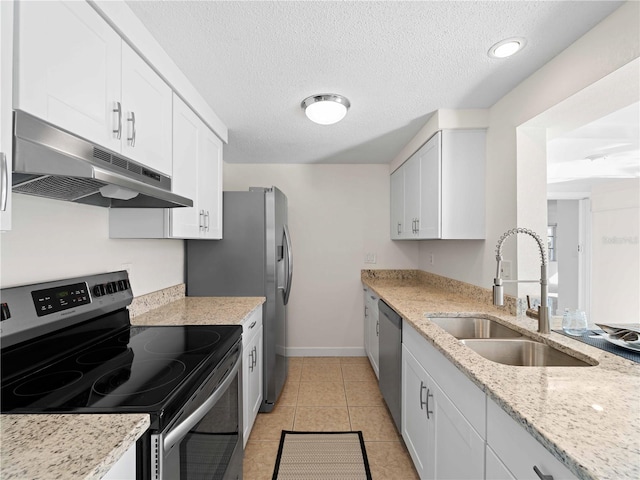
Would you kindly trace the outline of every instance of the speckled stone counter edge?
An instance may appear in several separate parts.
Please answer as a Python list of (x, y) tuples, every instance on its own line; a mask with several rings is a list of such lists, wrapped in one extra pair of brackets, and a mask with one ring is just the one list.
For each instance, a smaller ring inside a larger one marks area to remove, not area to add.
[[(467, 283), (420, 270), (361, 270), (361, 278), (363, 281), (368, 279), (389, 280), (401, 280), (431, 286), (440, 289), (452, 291), (467, 298), (468, 300), (490, 305), (492, 305), (493, 299), (493, 295), (491, 290), (483, 288)], [(509, 295), (504, 295), (505, 307), (496, 307), (511, 315), (516, 315), (522, 307), (518, 305), (518, 299)]]
[(143, 314), (149, 311), (165, 305), (185, 297), (186, 287), (184, 283), (183, 283), (134, 298), (129, 308), (130, 315), (132, 318)]

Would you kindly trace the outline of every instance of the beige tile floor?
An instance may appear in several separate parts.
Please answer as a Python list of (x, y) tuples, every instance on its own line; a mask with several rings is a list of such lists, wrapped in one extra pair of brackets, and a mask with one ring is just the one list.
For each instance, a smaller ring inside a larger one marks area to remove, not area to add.
[(362, 431), (373, 480), (414, 480), (419, 478), (412, 464), (411, 459), (387, 409), (378, 387), (378, 383), (367, 357), (292, 357), (290, 361), (288, 378), (282, 393), (273, 411), (269, 413), (259, 413), (245, 450), (244, 461), (244, 480), (259, 480), (272, 478), (279, 442), (282, 430), (317, 431)]

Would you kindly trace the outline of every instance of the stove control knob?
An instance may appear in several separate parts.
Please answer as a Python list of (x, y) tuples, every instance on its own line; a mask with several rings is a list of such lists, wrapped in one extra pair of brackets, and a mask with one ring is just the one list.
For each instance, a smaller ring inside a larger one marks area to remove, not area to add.
[(118, 289), (119, 291), (123, 291), (127, 290), (126, 281), (127, 280), (120, 280), (116, 283), (118, 283)]
[(115, 282), (110, 282), (106, 284), (106, 290), (107, 294), (113, 294), (115, 291), (114, 286), (115, 288)]
[(94, 286), (93, 291), (94, 296), (97, 297), (103, 296), (105, 293), (104, 285), (98, 284)]

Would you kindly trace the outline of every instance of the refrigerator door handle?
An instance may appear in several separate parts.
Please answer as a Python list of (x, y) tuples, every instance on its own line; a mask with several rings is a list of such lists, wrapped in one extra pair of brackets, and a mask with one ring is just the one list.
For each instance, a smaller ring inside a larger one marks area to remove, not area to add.
[(284, 304), (286, 305), (288, 302), (291, 289), (292, 278), (293, 270), (293, 261), (291, 240), (289, 232), (287, 225), (284, 225), (284, 237), (286, 244), (287, 261), (286, 282), (285, 288), (283, 293), (284, 297)]

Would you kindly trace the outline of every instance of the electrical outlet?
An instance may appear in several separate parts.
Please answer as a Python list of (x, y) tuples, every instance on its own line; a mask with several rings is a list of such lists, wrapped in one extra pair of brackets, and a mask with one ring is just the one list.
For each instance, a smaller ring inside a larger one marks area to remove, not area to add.
[(511, 279), (511, 261), (504, 261), (504, 259), (501, 263), (500, 277), (505, 280), (507, 280)]
[(376, 264), (377, 259), (376, 257), (376, 253), (366, 253), (364, 263), (369, 264)]

